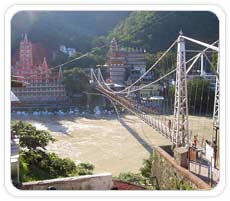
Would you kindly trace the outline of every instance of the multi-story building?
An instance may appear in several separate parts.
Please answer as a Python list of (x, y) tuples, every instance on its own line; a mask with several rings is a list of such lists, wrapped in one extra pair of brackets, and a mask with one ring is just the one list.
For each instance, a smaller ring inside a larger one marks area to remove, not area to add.
[(146, 66), (146, 51), (141, 49), (135, 48), (126, 48), (126, 49), (119, 47), (119, 46), (115, 38), (113, 38), (110, 45), (110, 48), (108, 56), (109, 56), (108, 60), (110, 80), (114, 83), (118, 83), (119, 84), (123, 83), (127, 80), (128, 76), (130, 81), (135, 80), (141, 76), (145, 72)]
[(119, 47), (115, 38), (113, 38), (111, 42), (109, 53), (109, 58), (108, 62), (109, 68), (109, 72), (110, 80), (114, 83), (120, 84), (124, 82), (125, 78), (126, 69), (125, 63), (126, 65), (125, 55), (125, 51)]
[(146, 67), (146, 59), (145, 50), (140, 49), (136, 48), (137, 49), (132, 49), (128, 48), (127, 50), (126, 57), (126, 61), (127, 65), (131, 67), (133, 71), (138, 71), (141, 73), (139, 74), (144, 74)]
[(19, 78), (21, 77), (24, 81), (28, 83), (26, 87), (20, 88), (22, 87), (12, 87), (12, 90), (22, 103), (31, 103), (35, 104), (36, 103), (40, 104), (44, 103), (59, 102), (65, 101), (66, 99), (65, 87), (62, 83), (62, 73), (61, 69), (53, 71), (49, 68), (45, 56), (40, 62), (35, 59), (37, 54), (36, 50), (36, 46), (34, 46), (28, 39), (25, 33), (24, 37), (20, 43), (19, 54), (19, 61), (17, 61), (15, 65), (12, 65), (12, 75)]

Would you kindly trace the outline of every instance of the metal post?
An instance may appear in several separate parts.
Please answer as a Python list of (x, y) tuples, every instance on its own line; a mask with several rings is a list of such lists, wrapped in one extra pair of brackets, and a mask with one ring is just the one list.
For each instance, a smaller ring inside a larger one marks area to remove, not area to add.
[(93, 73), (93, 68), (91, 68), (90, 71), (90, 80), (94, 81), (92, 80), (94, 80)]
[(201, 63), (201, 69), (200, 76), (203, 77), (204, 77), (204, 62), (203, 58), (204, 56), (202, 52), (201, 57), (200, 63), (201, 61), (200, 65)]
[(100, 73), (101, 75), (100, 70), (100, 69), (99, 67), (97, 72), (98, 74), (98, 81), (101, 82), (101, 78)]
[[(220, 105), (219, 100), (220, 96), (219, 89), (219, 84), (220, 86), (219, 79), (219, 52), (218, 54), (217, 69), (216, 81), (215, 92), (214, 110), (213, 113), (213, 120), (214, 128), (219, 128), (219, 103)], [(213, 140), (213, 135), (212, 137), (212, 142)]]
[(19, 176), (20, 167), (19, 163), (20, 163), (19, 159), (19, 155), (18, 154), (17, 167), (17, 182), (19, 185), (20, 181), (20, 174)]
[(173, 143), (175, 143), (176, 147), (181, 146), (186, 146), (184, 145), (188, 143), (188, 111), (187, 90), (187, 81), (186, 74), (185, 53), (185, 42), (182, 36), (183, 36), (183, 34), (181, 30), (178, 38), (177, 55), (177, 61), (176, 78), (175, 93), (174, 114), (172, 135), (172, 139)]

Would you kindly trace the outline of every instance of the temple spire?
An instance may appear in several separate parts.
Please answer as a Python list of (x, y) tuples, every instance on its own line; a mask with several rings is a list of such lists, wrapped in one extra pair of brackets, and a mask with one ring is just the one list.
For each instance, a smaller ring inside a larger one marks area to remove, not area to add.
[(42, 66), (46, 68), (47, 70), (48, 67), (46, 59), (46, 57), (43, 58), (43, 62)]
[(58, 81), (60, 81), (64, 78), (63, 77), (62, 67), (60, 66), (58, 74)]
[(25, 33), (24, 38), (24, 42), (26, 42), (27, 44), (28, 40), (27, 33)]
[(21, 43), (20, 41), (19, 57), (19, 66), (25, 68), (23, 67), (30, 68), (32, 65), (33, 67), (33, 61), (32, 46), (31, 42), (28, 39), (27, 34), (26, 32), (23, 36)]

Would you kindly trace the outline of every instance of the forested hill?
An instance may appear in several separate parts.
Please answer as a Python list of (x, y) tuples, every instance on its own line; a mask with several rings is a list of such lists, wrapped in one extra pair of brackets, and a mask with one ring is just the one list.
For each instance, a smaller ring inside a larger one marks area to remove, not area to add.
[(110, 38), (115, 37), (125, 46), (136, 47), (138, 46), (144, 48), (149, 52), (153, 52), (160, 51), (167, 49), (172, 42), (177, 38), (180, 30), (183, 30), (184, 35), (198, 39), (207, 42), (212, 42), (218, 39), (219, 35), (219, 23), (217, 17), (213, 13), (209, 12), (188, 11), (184, 12), (181, 11), (177, 12), (150, 12), (143, 11), (141, 12), (133, 12), (124, 20), (118, 25), (117, 25), (112, 33), (110, 33)]
[(207, 42), (212, 42), (218, 39), (219, 35), (219, 23), (217, 17), (212, 13), (208, 12), (188, 11), (184, 12), (160, 11), (137, 11), (133, 12), (123, 11), (71, 11), (54, 11), (40, 11), (32, 12), (18, 12), (12, 19), (12, 53), (13, 55), (18, 48), (22, 33), (28, 33), (29, 39), (34, 42), (39, 42), (50, 51), (56, 51), (60, 45), (76, 48), (77, 52), (86, 52), (95, 47), (110, 41), (115, 36), (123, 46), (136, 47), (141, 47), (147, 50), (147, 52), (154, 53), (158, 51), (163, 51), (168, 48), (171, 43), (176, 39), (180, 30), (183, 30), (185, 35), (191, 37)]
[(46, 47), (50, 49), (54, 49), (58, 48), (62, 44), (72, 47), (76, 48), (76, 50), (81, 52), (88, 51), (91, 47), (93, 45), (92, 40), (99, 36), (103, 35), (107, 35), (109, 31), (112, 31), (115, 25), (119, 22), (124, 19), (128, 16), (129, 12), (123, 12), (99, 11), (91, 12), (83, 11), (75, 12), (65, 11), (58, 12), (54, 11), (44, 12), (46, 11), (38, 12), (40, 11), (26, 12), (22, 12), (24, 11), (18, 13), (13, 17), (11, 22), (12, 30), (12, 53), (18, 48), (22, 33), (27, 33), (31, 41), (42, 43)]

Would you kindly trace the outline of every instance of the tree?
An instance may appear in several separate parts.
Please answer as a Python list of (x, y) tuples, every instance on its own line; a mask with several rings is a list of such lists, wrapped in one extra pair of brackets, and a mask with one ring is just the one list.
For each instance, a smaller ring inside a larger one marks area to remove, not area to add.
[(65, 70), (64, 73), (64, 83), (66, 87), (67, 93), (70, 97), (77, 94), (82, 94), (83, 91), (87, 91), (89, 88), (90, 87), (89, 82), (89, 76), (81, 69), (76, 67), (74, 68), (69, 70)]
[(92, 164), (85, 163), (81, 163), (77, 166), (71, 159), (67, 158), (60, 158), (57, 154), (53, 153), (46, 152), (45, 149), (49, 142), (54, 142), (54, 139), (48, 131), (38, 130), (35, 127), (28, 123), (20, 121), (15, 121), (17, 122), (12, 122), (11, 127), (12, 132), (14, 132), (19, 136), (20, 146), (25, 149), (20, 150), (19, 156), (20, 170), (20, 181), (23, 182), (37, 180), (50, 179), (60, 177), (64, 177), (81, 175), (92, 174), (94, 167)]
[[(190, 80), (188, 80), (187, 85), (188, 102), (189, 114), (200, 114), (198, 115), (204, 114), (206, 115), (212, 113), (214, 104), (214, 91), (210, 84), (210, 81), (202, 78), (194, 78)], [(169, 98), (173, 100), (171, 101), (174, 101), (175, 90), (175, 86), (171, 86), (169, 89)]]
[(15, 121), (17, 122), (12, 122), (11, 127), (12, 132), (15, 132), (19, 137), (19, 139), (20, 147), (25, 148), (29, 150), (34, 150), (39, 148), (45, 150), (45, 148), (51, 140), (51, 142), (54, 142), (55, 140), (49, 132), (44, 130), (37, 130), (36, 127), (32, 126), (32, 124), (26, 123), (22, 121)]
[(188, 97), (189, 113), (192, 114), (202, 114), (211, 113), (213, 109), (214, 101), (214, 91), (210, 86), (210, 81), (206, 80), (202, 78), (195, 78), (191, 80), (189, 80), (187, 85), (188, 91)]
[[(203, 41), (210, 42), (214, 41), (218, 39), (219, 22), (217, 17), (213, 13), (209, 12), (179, 11), (181, 12), (161, 11), (135, 11), (131, 12), (129, 16), (115, 27), (108, 37), (112, 40), (112, 37), (116, 37), (122, 44), (131, 47), (141, 47), (147, 50), (147, 52), (155, 53), (159, 51), (163, 51), (168, 48), (171, 43), (178, 37), (178, 32), (182, 29), (186, 35), (190, 36), (190, 37), (199, 39)], [(188, 44), (187, 47), (192, 48), (190, 44)]]
[[(45, 47), (51, 51), (57, 50), (60, 45), (65, 45), (68, 47), (72, 47), (81, 52), (85, 52), (89, 51), (93, 47), (95, 47), (92, 41), (98, 37), (105, 35), (111, 30), (113, 29), (115, 25), (128, 16), (129, 11), (116, 12), (106, 11), (91, 11), (93, 12), (83, 11), (79, 12), (73, 11), (22, 11), (16, 13), (12, 19), (12, 49), (14, 53), (17, 48), (21, 38), (21, 34), (26, 32), (29, 34), (29, 38), (34, 42), (42, 43)], [(100, 40), (97, 44), (101, 44), (101, 40), (103, 43), (103, 36)]]

